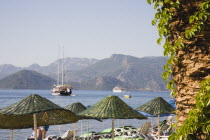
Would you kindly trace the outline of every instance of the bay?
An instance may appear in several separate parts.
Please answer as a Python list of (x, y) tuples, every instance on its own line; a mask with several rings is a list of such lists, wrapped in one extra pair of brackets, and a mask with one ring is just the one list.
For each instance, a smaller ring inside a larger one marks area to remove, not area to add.
[[(170, 101), (172, 99), (169, 92), (152, 92), (146, 91), (130, 92), (118, 93), (114, 93), (111, 91), (96, 91), (74, 90), (73, 93), (78, 96), (52, 96), (50, 90), (0, 90), (0, 108), (3, 108), (7, 106), (15, 103), (32, 94), (36, 94), (40, 95), (45, 98), (62, 107), (64, 107), (70, 104), (78, 102), (82, 103), (85, 106), (91, 106), (97, 102), (110, 95), (113, 95), (118, 96), (131, 107), (135, 108), (157, 97), (161, 97), (165, 99), (166, 101)], [(111, 121), (112, 120), (108, 119), (107, 120), (103, 120), (103, 122), (99, 122), (95, 120), (84, 120), (77, 122), (77, 131), (78, 129), (77, 135), (82, 135), (80, 134), (85, 133), (88, 131), (94, 131), (99, 132), (107, 128), (111, 128)], [(46, 135), (61, 135), (66, 131), (69, 129), (73, 129), (73, 124), (66, 124), (64, 125), (56, 125), (50, 126), (49, 130)], [(127, 120), (115, 120), (115, 127), (117, 127), (125, 125), (131, 125), (135, 127), (140, 128), (143, 123), (149, 120), (143, 120), (129, 119)], [(30, 128), (28, 129), (20, 129), (14, 130), (14, 140), (23, 140), (27, 137), (31, 135), (32, 131)], [(9, 140), (10, 134), (10, 130), (6, 129), (0, 129), (0, 134), (1, 140)], [(133, 97), (131, 98), (124, 98), (123, 95), (130, 95)], [(157, 119), (153, 118), (152, 119), (153, 123), (155, 123)], [(161, 120), (165, 119), (165, 117), (161, 117)]]

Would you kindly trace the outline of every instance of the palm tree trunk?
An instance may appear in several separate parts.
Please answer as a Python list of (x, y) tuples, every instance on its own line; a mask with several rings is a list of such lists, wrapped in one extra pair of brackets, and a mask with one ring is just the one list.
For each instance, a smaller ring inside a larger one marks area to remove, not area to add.
[[(210, 73), (210, 34), (210, 18), (204, 23), (204, 28), (201, 32), (196, 34), (196, 36), (190, 39), (185, 39), (184, 41), (185, 47), (180, 49), (176, 53), (176, 57), (178, 61), (172, 66), (172, 72), (173, 79), (175, 83), (175, 92), (176, 106), (177, 110), (176, 111), (178, 122), (178, 126), (182, 125), (184, 121), (188, 116), (189, 111), (194, 107), (196, 102), (195, 97), (198, 92), (200, 88), (200, 82), (209, 77)], [(184, 31), (192, 26), (189, 22), (189, 18), (192, 14), (200, 9), (200, 3), (204, 1), (202, 0), (191, 1), (187, 0), (183, 0), (179, 3), (181, 3), (181, 8), (177, 9), (170, 9), (174, 14), (172, 19), (170, 28), (171, 32), (170, 38), (171, 44), (175, 44), (175, 41), (179, 38), (184, 36)]]

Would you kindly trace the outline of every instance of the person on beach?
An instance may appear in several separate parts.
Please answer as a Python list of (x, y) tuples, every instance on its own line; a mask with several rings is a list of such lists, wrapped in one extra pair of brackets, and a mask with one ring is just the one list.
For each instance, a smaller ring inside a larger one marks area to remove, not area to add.
[[(42, 140), (42, 133), (40, 128), (38, 126), (37, 131), (37, 138), (38, 140)], [(33, 131), (31, 135), (27, 140), (35, 140), (35, 132), (33, 127), (32, 129)]]
[[(164, 135), (169, 134), (172, 127), (172, 116), (168, 116), (167, 120), (164, 120), (160, 125), (160, 131), (161, 129), (160, 133), (161, 135), (164, 134)], [(158, 130), (156, 127), (155, 131), (156, 129), (156, 135), (154, 136), (158, 136)]]
[(172, 116), (169, 116), (166, 122), (167, 127), (168, 125), (167, 129), (164, 130), (164, 134), (168, 134), (172, 127)]
[(41, 129), (42, 135), (42, 139), (44, 140), (46, 138), (46, 134), (49, 128), (49, 125), (45, 126), (44, 125)]

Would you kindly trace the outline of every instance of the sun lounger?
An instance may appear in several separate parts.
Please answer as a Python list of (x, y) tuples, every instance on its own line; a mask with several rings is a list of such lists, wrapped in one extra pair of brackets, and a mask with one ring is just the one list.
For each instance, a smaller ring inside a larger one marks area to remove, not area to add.
[(150, 128), (151, 126), (151, 122), (145, 122), (141, 128), (140, 129), (140, 136), (144, 138), (146, 140), (153, 140), (153, 138), (149, 133)]
[(49, 135), (43, 140), (50, 140), (48, 139), (57, 140), (73, 140), (74, 130), (67, 130), (64, 134), (60, 136), (53, 135)]
[[(169, 136), (160, 136), (160, 140), (168, 140)], [(158, 140), (158, 137), (156, 136), (153, 138), (156, 140)]]
[(74, 131), (75, 130), (69, 130), (65, 132), (61, 137), (62, 139), (67, 140), (73, 139)]
[(91, 131), (91, 132), (80, 135), (78, 139), (85, 140), (93, 140), (98, 138), (99, 136), (95, 131)]
[(111, 138), (112, 128), (107, 128), (109, 129), (105, 129), (101, 132), (100, 132), (96, 134), (101, 135), (101, 137), (106, 138)]
[(55, 140), (60, 140), (62, 139), (58, 136), (54, 135), (49, 135), (43, 140), (50, 140), (48, 139)]
[[(168, 140), (169, 137), (174, 130), (172, 128), (168, 131), (166, 131), (169, 127), (169, 126), (165, 124), (166, 125), (162, 125), (160, 128), (160, 140)], [(158, 140), (157, 132), (155, 132), (151, 134), (154, 138), (156, 140)]]

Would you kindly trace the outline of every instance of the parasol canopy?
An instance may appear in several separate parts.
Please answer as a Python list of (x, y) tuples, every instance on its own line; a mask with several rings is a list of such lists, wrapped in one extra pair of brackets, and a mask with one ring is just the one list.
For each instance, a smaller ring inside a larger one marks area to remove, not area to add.
[(87, 109), (87, 107), (86, 107), (82, 104), (78, 102), (74, 103), (73, 103), (65, 107), (64, 108), (71, 111), (76, 114), (79, 118), (80, 120), (83, 119), (95, 119), (101, 122), (102, 122), (102, 120), (95, 118), (90, 117), (80, 116), (79, 113)]
[[(78, 102), (74, 103), (73, 103), (65, 107), (65, 109), (67, 109), (71, 111), (76, 114), (79, 118), (79, 120), (86, 119), (94, 119), (94, 118), (90, 117), (83, 117), (78, 115), (79, 113), (87, 109), (87, 107), (86, 107), (82, 104)], [(74, 140), (75, 140), (76, 132), (76, 123), (74, 126), (75, 130), (74, 128)], [(96, 120), (100, 121), (101, 123), (102, 121), (102, 120), (95, 118)], [(82, 133), (82, 128), (81, 131)], [(87, 134), (89, 134), (88, 132)], [(89, 128), (88, 129), (89, 131)]]
[(135, 110), (145, 112), (150, 114), (151, 115), (158, 115), (158, 140), (160, 139), (160, 115), (165, 114), (167, 114), (174, 113), (175, 109), (166, 101), (161, 97), (158, 97), (154, 99), (136, 108)]
[(123, 101), (118, 97), (116, 96), (108, 96), (95, 104), (89, 108), (78, 114), (81, 116), (91, 117), (95, 118), (106, 119), (146, 119), (148, 118), (135, 111), (130, 107)]
[(124, 102), (118, 97), (116, 96), (111, 96), (111, 95), (107, 97), (98, 102), (91, 107), (87, 109), (80, 113), (78, 114), (81, 116), (91, 117), (95, 118), (106, 119), (112, 119), (112, 140), (114, 140), (114, 119), (146, 119), (148, 118), (142, 115), (143, 114), (138, 113), (135, 111)]
[(52, 125), (62, 124), (73, 123), (78, 121), (78, 117), (72, 112), (61, 107), (55, 104), (47, 99), (35, 94), (28, 96), (20, 101), (14, 104), (4, 108), (0, 110), (0, 128), (3, 129), (18, 129), (29, 128), (34, 127), (34, 121), (33, 114), (36, 114), (37, 118), (37, 125), (39, 126)]
[(135, 110), (145, 112), (151, 114), (149, 115), (154, 115), (169, 114), (174, 112), (175, 110), (170, 104), (161, 97), (158, 97), (154, 99), (136, 108)]
[(76, 114), (76, 115), (83, 111), (87, 109), (87, 107), (86, 107), (82, 104), (78, 102), (71, 104), (65, 107), (64, 108), (69, 110)]

